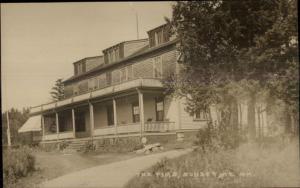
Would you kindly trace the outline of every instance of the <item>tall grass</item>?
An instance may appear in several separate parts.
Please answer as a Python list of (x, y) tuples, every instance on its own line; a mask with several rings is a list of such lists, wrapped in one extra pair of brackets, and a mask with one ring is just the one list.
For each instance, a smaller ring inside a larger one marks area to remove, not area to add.
[(31, 153), (31, 149), (25, 146), (22, 147), (14, 149), (9, 149), (3, 150), (3, 171), (4, 187), (14, 187), (14, 185), (17, 181), (19, 178), (27, 176), (30, 172), (34, 171), (35, 167), (35, 159), (33, 155)]
[[(212, 150), (208, 151), (198, 150), (176, 159), (169, 160), (165, 159), (155, 165), (150, 169), (145, 172), (150, 172), (151, 176), (143, 173), (146, 176), (138, 176), (131, 180), (126, 186), (128, 188), (149, 187), (153, 188), (160, 187), (171, 188), (194, 187), (260, 187), (264, 186), (273, 187), (279, 186), (283, 187), (292, 186), (300, 186), (299, 177), (300, 177), (299, 166), (299, 144), (296, 141), (282, 144), (275, 143), (262, 146), (255, 143), (248, 143), (240, 145), (238, 148), (226, 150), (222, 149), (215, 151)], [(162, 174), (167, 175), (168, 177), (163, 177)], [(174, 177), (170, 177), (169, 174), (174, 175)], [(206, 174), (208, 171), (209, 175)]]

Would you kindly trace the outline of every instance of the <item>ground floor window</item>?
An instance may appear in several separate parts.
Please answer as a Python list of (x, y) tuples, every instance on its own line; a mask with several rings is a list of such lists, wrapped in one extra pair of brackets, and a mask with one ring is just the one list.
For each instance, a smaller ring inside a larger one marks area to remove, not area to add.
[(156, 98), (156, 121), (163, 121), (164, 119), (164, 105), (163, 98)]
[(140, 120), (140, 112), (138, 103), (133, 103), (132, 106), (133, 121), (133, 123), (139, 122)]
[(200, 109), (196, 110), (195, 114), (194, 115), (194, 120), (209, 120), (209, 111), (206, 107), (206, 109)]

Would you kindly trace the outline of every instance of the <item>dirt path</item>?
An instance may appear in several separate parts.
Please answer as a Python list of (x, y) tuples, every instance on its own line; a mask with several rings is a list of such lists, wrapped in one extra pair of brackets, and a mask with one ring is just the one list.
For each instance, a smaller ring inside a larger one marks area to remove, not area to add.
[(170, 158), (174, 158), (192, 151), (192, 149), (187, 149), (183, 150), (176, 150), (160, 153), (143, 156), (117, 162), (111, 163), (112, 164), (101, 165), (72, 173), (56, 178), (50, 181), (44, 182), (40, 187), (47, 188), (64, 188), (89, 187), (106, 188), (111, 187), (115, 188), (119, 187), (123, 187), (127, 182), (141, 171), (150, 167), (160, 160), (165, 157)]

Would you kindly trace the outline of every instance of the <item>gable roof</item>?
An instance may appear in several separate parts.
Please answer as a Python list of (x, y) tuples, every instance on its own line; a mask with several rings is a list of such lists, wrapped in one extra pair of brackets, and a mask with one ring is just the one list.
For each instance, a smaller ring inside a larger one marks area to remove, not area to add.
[(152, 47), (150, 49), (149, 45), (147, 45), (144, 47), (143, 47), (134, 53), (129, 56), (122, 59), (114, 63), (108, 64), (103, 64), (92, 69), (91, 70), (79, 75), (74, 75), (64, 81), (63, 82), (63, 83), (67, 83), (78, 80), (91, 74), (93, 74), (102, 70), (110, 68), (110, 67), (118, 65), (138, 57), (142, 57), (142, 56), (147, 54), (164, 48), (175, 44), (178, 42), (178, 39), (174, 39), (174, 40), (167, 42), (158, 46)]

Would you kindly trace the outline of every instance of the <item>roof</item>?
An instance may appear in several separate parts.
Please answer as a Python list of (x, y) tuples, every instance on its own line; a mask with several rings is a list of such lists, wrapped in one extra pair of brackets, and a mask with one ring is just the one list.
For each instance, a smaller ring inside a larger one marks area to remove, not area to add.
[(103, 57), (103, 55), (99, 56), (96, 56), (86, 57), (77, 61), (72, 64), (74, 64), (78, 63), (84, 60), (93, 59)]
[(150, 32), (158, 29), (164, 27), (168, 25), (168, 23), (164, 23), (166, 24), (163, 24), (152, 29), (146, 32), (149, 33)]
[(178, 39), (176, 39), (165, 43), (158, 46), (152, 47), (150, 49), (149, 45), (143, 47), (139, 50), (129, 56), (122, 59), (114, 63), (108, 64), (103, 64), (92, 69), (91, 70), (79, 75), (74, 75), (62, 82), (64, 82), (65, 83), (77, 80), (90, 74), (95, 73), (100, 71), (125, 62), (131, 60), (135, 58), (140, 57), (147, 54), (166, 47), (170, 46), (178, 41)]
[(137, 42), (142, 41), (148, 41), (148, 38), (146, 38), (142, 39), (130, 40), (121, 42), (109, 47), (104, 49), (105, 50), (101, 50), (104, 52), (107, 51), (107, 50), (117, 46), (123, 43)]
[(18, 131), (19, 133), (26, 132), (37, 131), (41, 131), (41, 115), (37, 115), (39, 116), (33, 116), (28, 119)]

